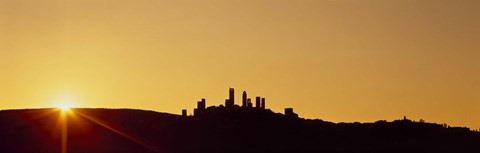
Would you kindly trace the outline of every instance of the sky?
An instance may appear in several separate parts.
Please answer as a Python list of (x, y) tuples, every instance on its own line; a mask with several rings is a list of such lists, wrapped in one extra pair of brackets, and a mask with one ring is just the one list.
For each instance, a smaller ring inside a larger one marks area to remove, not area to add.
[(258, 96), (266, 97), (266, 106), (276, 112), (283, 112), (284, 107), (292, 107), (301, 117), (336, 122), (369, 122), (400, 119), (404, 116), (412, 119), (480, 129), (480, 119), (480, 1), (474, 0), (41, 0), (0, 0), (0, 109), (13, 109), (54, 107), (61, 103), (68, 103), (74, 107), (129, 108), (150, 110), (180, 114), (185, 107), (191, 113), (198, 100), (205, 97), (208, 105), (221, 105), (228, 96), (228, 87), (234, 87), (237, 99), (236, 104), (240, 104), (241, 94), (245, 89), (251, 98)]

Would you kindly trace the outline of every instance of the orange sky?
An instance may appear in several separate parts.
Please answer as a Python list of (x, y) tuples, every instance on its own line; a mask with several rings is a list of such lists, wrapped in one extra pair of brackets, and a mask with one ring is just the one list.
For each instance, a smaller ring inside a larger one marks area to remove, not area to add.
[(267, 97), (267, 106), (277, 112), (283, 112), (283, 107), (292, 107), (301, 117), (322, 119), (337, 122), (389, 120), (400, 119), (405, 115), (415, 120), (424, 119), (428, 121), (480, 129), (480, 1), (472, 0), (228, 0), (0, 0), (0, 109), (51, 107), (62, 101), (81, 107), (139, 108), (179, 114), (182, 108), (192, 110), (199, 98), (206, 97), (208, 105), (220, 105), (228, 96), (228, 87), (235, 87), (237, 100), (246, 89), (251, 97), (258, 95)]

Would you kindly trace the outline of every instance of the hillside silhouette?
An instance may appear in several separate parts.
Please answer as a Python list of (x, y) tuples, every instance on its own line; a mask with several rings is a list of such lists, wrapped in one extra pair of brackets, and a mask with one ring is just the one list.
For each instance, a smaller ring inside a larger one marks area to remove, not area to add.
[(0, 112), (0, 153), (53, 153), (62, 152), (62, 127), (67, 127), (67, 135), (66, 150), (70, 153), (144, 153), (155, 152), (170, 153), (225, 152), (331, 152), (429, 152), (435, 153), (452, 152), (480, 152), (480, 134), (465, 128), (453, 127), (432, 123), (415, 122), (408, 119), (397, 120), (392, 122), (380, 121), (373, 123), (335, 123), (319, 120), (305, 119), (273, 112), (267, 109), (246, 109), (238, 106), (228, 107), (207, 107), (200, 115), (192, 116), (186, 116), (140, 110), (126, 109), (74, 109), (66, 113), (66, 126), (62, 126), (61, 109), (46, 109), (6, 110)]

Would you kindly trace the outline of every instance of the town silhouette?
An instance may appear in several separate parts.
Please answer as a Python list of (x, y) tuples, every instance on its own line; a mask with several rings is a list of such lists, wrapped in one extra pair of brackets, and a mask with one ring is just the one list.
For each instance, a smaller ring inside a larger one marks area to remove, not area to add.
[[(225, 100), (225, 105), (215, 106), (211, 106), (207, 108), (206, 107), (206, 99), (204, 98), (197, 102), (197, 108), (194, 109), (194, 116), (197, 117), (214, 112), (215, 112), (215, 109), (224, 109), (225, 111), (232, 112), (252, 112), (264, 111), (266, 110), (265, 103), (265, 97), (256, 96), (255, 99), (255, 107), (251, 101), (251, 98), (248, 98), (247, 93), (246, 91), (243, 91), (242, 96), (242, 105), (240, 106), (235, 104), (235, 92), (234, 88), (230, 88), (229, 91), (229, 98)], [(285, 108), (285, 116), (291, 118), (297, 118), (299, 115), (293, 112), (293, 108)], [(182, 112), (182, 116), (187, 117), (188, 115), (187, 110), (183, 108)]]
[(391, 122), (380, 120), (373, 123), (334, 123), (317, 119), (304, 119), (294, 112), (292, 108), (285, 108), (284, 113), (276, 113), (267, 108), (267, 102), (265, 97), (255, 96), (255, 106), (245, 90), (242, 94), (241, 105), (236, 104), (233, 88), (229, 88), (229, 96), (224, 105), (207, 107), (207, 101), (203, 97), (198, 103), (191, 116), (185, 108), (180, 115), (141, 110), (127, 109), (98, 109), (76, 108), (67, 112), (55, 108), (43, 109), (7, 110), (0, 111), (0, 153), (58, 153), (62, 152), (77, 153), (148, 153), (152, 152), (171, 153), (245, 153), (268, 152), (283, 153), (310, 152), (333, 153), (381, 152), (429, 152), (433, 153), (480, 152), (480, 133), (464, 127), (451, 127), (445, 124), (429, 123), (422, 120), (414, 121), (406, 117)]

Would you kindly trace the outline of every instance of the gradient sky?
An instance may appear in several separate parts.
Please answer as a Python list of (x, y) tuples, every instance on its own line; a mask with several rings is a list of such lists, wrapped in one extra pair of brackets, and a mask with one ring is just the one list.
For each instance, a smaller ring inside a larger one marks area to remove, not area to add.
[(404, 115), (415, 120), (423, 119), (427, 121), (480, 129), (480, 0), (450, 0), (40, 0), (0, 0), (0, 109), (52, 107), (61, 102), (69, 102), (78, 107), (96, 107), (145, 109), (179, 114), (182, 108), (187, 108), (190, 112), (201, 97), (207, 98), (207, 105), (221, 105), (228, 96), (228, 87), (235, 87), (237, 100), (246, 89), (250, 97), (258, 95), (266, 97), (267, 107), (281, 113), (285, 107), (292, 107), (301, 117), (316, 118), (336, 122), (368, 121), (401, 119)]

